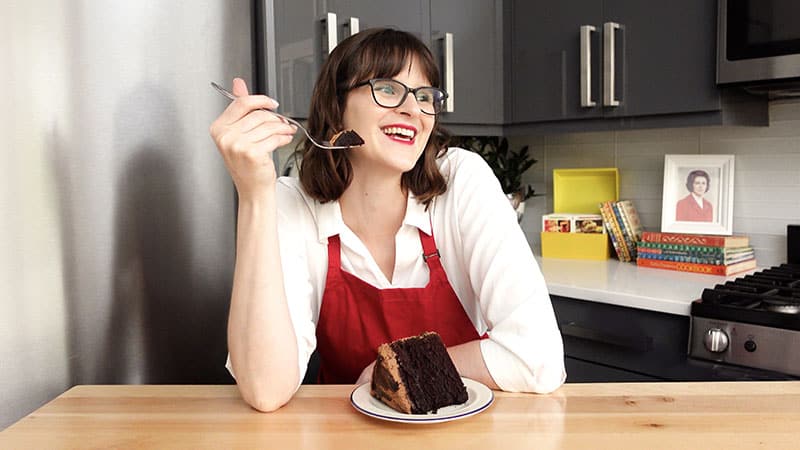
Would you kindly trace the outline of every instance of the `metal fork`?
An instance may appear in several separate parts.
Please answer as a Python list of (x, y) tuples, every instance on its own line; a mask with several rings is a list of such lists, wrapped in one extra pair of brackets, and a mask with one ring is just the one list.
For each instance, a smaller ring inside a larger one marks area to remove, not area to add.
[[(296, 126), (302, 130), (312, 144), (319, 148), (329, 150), (338, 150), (351, 148), (347, 146), (337, 146), (333, 145), (328, 141), (318, 140), (311, 136), (305, 127), (297, 121), (274, 111), (262, 108), (261, 110), (266, 111), (291, 124)], [(223, 95), (232, 100), (237, 99), (234, 95), (223, 87), (212, 81), (211, 85)]]

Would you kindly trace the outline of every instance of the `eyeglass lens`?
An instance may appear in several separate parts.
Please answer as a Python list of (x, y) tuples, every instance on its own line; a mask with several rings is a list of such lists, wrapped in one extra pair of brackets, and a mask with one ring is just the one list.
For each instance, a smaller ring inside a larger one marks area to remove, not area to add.
[(414, 89), (409, 88), (399, 81), (388, 79), (375, 79), (370, 82), (374, 99), (381, 106), (389, 108), (393, 108), (402, 104), (409, 91), (413, 93), (420, 107), (421, 111), (427, 114), (436, 114), (441, 111), (445, 96), (443, 91), (434, 87), (421, 87)]

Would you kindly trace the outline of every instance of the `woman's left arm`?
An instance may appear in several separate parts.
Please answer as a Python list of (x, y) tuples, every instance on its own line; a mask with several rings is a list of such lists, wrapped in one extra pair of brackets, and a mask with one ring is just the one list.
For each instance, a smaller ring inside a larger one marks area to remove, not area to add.
[(459, 244), (460, 274), (454, 274), (462, 286), (467, 285), (477, 302), (475, 306), (486, 323), (488, 338), (452, 347), (449, 351), (461, 375), (504, 390), (545, 393), (557, 389), (565, 380), (563, 344), (544, 279), (514, 212), (490, 168), (477, 154), (461, 150), (452, 160), (451, 175), (452, 203), (455, 238)]
[(483, 358), (480, 346), (480, 341), (476, 340), (455, 346), (448, 347), (448, 352), (456, 367), (460, 375), (480, 382), (491, 389), (501, 389), (495, 382), (490, 373)]

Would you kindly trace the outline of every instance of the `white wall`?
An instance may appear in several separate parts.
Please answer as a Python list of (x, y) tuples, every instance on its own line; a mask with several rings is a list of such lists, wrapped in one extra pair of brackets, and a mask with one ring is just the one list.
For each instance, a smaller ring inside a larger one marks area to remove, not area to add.
[(660, 231), (664, 154), (735, 154), (735, 175), (733, 232), (749, 235), (760, 266), (772, 266), (786, 261), (786, 224), (800, 224), (800, 100), (781, 100), (770, 102), (770, 127), (707, 127), (624, 131), (517, 137), (508, 139), (513, 149), (527, 144), (538, 161), (525, 176), (534, 187), (538, 196), (528, 200), (522, 225), (536, 253), (540, 253), (539, 236), (541, 229), (541, 215), (552, 212), (552, 169), (561, 168), (618, 167), (620, 174), (620, 198), (633, 200), (647, 230)]
[[(0, 54), (4, 63), (0, 75), (0, 84), (6, 87), (0, 109), (0, 165), (3, 169), (0, 186), (0, 318), (0, 431), (17, 418), (21, 411), (29, 411), (61, 392), (68, 386), (68, 357), (66, 343), (66, 310), (63, 277), (65, 266), (60, 244), (62, 229), (57, 205), (58, 195), (48, 133), (57, 126), (52, 115), (43, 113), (50, 110), (63, 111), (66, 91), (65, 60), (69, 57), (64, 46), (57, 45), (65, 29), (57, 17), (63, 13), (60, 1), (47, 6), (52, 14), (43, 15), (34, 6), (11, 2), (0, 17)], [(32, 86), (38, 89), (37, 96), (26, 90)]]

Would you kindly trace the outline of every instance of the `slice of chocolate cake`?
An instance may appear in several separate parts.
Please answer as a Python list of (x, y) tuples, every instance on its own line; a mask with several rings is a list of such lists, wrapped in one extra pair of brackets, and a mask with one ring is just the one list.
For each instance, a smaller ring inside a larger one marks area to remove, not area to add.
[(419, 414), (436, 413), (439, 408), (466, 402), (468, 398), (467, 391), (439, 335), (434, 332), (427, 332), (417, 336), (403, 338), (379, 347), (376, 363), (374, 367), (370, 392), (372, 396), (396, 410), (404, 413)]
[(337, 146), (351, 147), (363, 145), (364, 143), (363, 139), (356, 132), (352, 130), (345, 130), (337, 133), (333, 135), (330, 141), (332, 145)]

